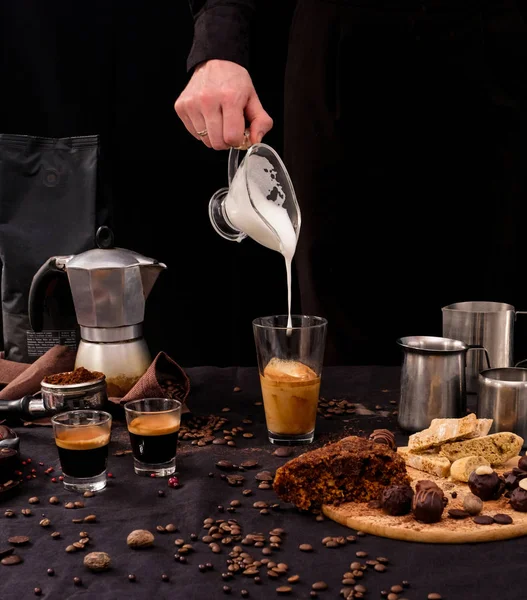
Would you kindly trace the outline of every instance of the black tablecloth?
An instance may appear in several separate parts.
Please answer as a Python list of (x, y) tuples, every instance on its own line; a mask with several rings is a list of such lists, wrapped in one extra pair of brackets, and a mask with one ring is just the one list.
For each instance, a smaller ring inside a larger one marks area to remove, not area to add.
[[(284, 576), (277, 580), (268, 579), (265, 569), (261, 569), (261, 585), (240, 573), (227, 583), (220, 576), (227, 570), (228, 546), (216, 555), (201, 540), (190, 542), (192, 532), (204, 536), (203, 522), (206, 518), (238, 520), (244, 533), (262, 533), (267, 536), (271, 528), (284, 528), (283, 547), (273, 553), (271, 560), (288, 563), (289, 575), (300, 574), (300, 581), (292, 585), (291, 598), (309, 598), (312, 583), (325, 580), (329, 589), (319, 592), (318, 598), (339, 598), (342, 576), (356, 558), (355, 552), (366, 551), (369, 558), (386, 557), (390, 560), (386, 573), (376, 573), (370, 566), (360, 583), (367, 588), (364, 598), (381, 598), (381, 592), (406, 580), (411, 585), (398, 597), (423, 600), (433, 591), (448, 600), (489, 599), (523, 600), (527, 595), (524, 584), (527, 543), (523, 538), (502, 542), (459, 545), (434, 545), (396, 541), (367, 535), (336, 549), (325, 548), (320, 541), (326, 536), (354, 535), (353, 531), (327, 519), (320, 522), (284, 503), (264, 516), (252, 506), (255, 501), (279, 502), (272, 490), (258, 490), (254, 476), (260, 470), (274, 470), (287, 459), (273, 456), (274, 447), (267, 442), (262, 405), (256, 368), (188, 368), (192, 389), (187, 403), (194, 414), (218, 414), (229, 419), (228, 428), (241, 425), (254, 434), (253, 438), (236, 437), (236, 447), (209, 445), (201, 447), (182, 441), (178, 450), (179, 489), (168, 488), (166, 480), (138, 477), (133, 472), (131, 455), (115, 456), (114, 452), (126, 447), (127, 439), (122, 423), (115, 421), (108, 469), (113, 475), (105, 491), (87, 499), (64, 490), (61, 483), (50, 481), (60, 470), (50, 427), (19, 427), (22, 456), (32, 458), (24, 472), (36, 469), (37, 477), (23, 483), (14, 497), (0, 499), (0, 551), (8, 547), (7, 537), (24, 534), (31, 538), (30, 544), (16, 549), (24, 562), (14, 566), (0, 566), (0, 600), (15, 600), (34, 597), (34, 587), (42, 588), (42, 597), (55, 599), (90, 598), (98, 599), (149, 598), (204, 599), (229, 597), (240, 598), (242, 588), (254, 599), (275, 598), (277, 586), (287, 584)], [(368, 432), (377, 427), (397, 428), (391, 401), (398, 399), (399, 369), (388, 367), (333, 367), (324, 371), (321, 395), (327, 399), (346, 399), (365, 406), (364, 415), (342, 415), (329, 419), (318, 417), (316, 445), (338, 434)], [(221, 476), (214, 464), (221, 458), (238, 463), (248, 459), (259, 460), (259, 468), (242, 473), (246, 479), (242, 487), (231, 487)], [(111, 557), (113, 566), (109, 572), (93, 574), (83, 566), (83, 556), (90, 551), (106, 551)], [(127, 533), (141, 527), (155, 532), (155, 546), (141, 551), (127, 548)], [(174, 560), (176, 538), (183, 538), (195, 548), (184, 565)], [(89, 531), (91, 542), (85, 549), (72, 554), (64, 552), (67, 545), (78, 540), (81, 530)], [(95, 513), (97, 523), (74, 525), (71, 519)], [(177, 524), (178, 533), (156, 533), (156, 525)], [(218, 511), (219, 504), (227, 508), (232, 499), (242, 503), (233, 513)], [(65, 501), (83, 500), (86, 508), (65, 510)], [(48, 529), (38, 525), (43, 514), (53, 522)], [(299, 552), (299, 544), (312, 544), (313, 553)], [(197, 565), (210, 562), (214, 569), (201, 573)], [(250, 547), (245, 550), (260, 559), (260, 549)], [(226, 584), (232, 587), (231, 596), (225, 596), (221, 588)], [(19, 511), (31, 507), (33, 515), (25, 518)], [(6, 509), (17, 511), (14, 518), (3, 517)], [(61, 502), (50, 506), (48, 499), (55, 494)], [(399, 445), (406, 441), (403, 432), (396, 432)], [(38, 496), (41, 503), (29, 505), (28, 498)], [(249, 487), (254, 495), (245, 498), (241, 492)], [(50, 532), (60, 531), (61, 539), (51, 539)], [(72, 583), (75, 576), (82, 578), (81, 587)], [(128, 582), (129, 573), (136, 574), (136, 583)], [(50, 465), (56, 469), (52, 474), (43, 473)], [(163, 572), (169, 576), (169, 582), (161, 581)], [(46, 574), (49, 568), (55, 569), (53, 577)], [(249, 417), (254, 424), (240, 423)], [(158, 496), (158, 490), (165, 490), (165, 497)]]

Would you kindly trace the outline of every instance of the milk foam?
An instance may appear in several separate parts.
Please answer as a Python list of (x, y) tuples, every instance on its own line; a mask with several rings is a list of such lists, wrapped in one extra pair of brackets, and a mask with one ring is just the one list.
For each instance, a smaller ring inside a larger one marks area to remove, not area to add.
[[(250, 170), (249, 177), (245, 176), (244, 169), (238, 169), (231, 183), (225, 203), (227, 215), (234, 226), (265, 247), (280, 252), (284, 257), (286, 265), (286, 270), (288, 294), (288, 329), (292, 328), (291, 315), (291, 266), (296, 248), (297, 238), (293, 225), (287, 211), (283, 206), (286, 199), (285, 194), (276, 177), (276, 171), (270, 161), (263, 156), (253, 154), (249, 156), (250, 163), (244, 167)], [(248, 198), (247, 185), (254, 206), (265, 221), (260, 217), (255, 211)], [(265, 222), (266, 221), (274, 230), (274, 233)]]

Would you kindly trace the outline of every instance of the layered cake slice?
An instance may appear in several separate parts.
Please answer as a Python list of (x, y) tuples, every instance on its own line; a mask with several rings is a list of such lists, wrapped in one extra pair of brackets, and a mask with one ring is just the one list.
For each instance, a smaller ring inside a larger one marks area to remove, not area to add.
[(440, 456), (438, 452), (426, 451), (421, 454), (414, 454), (409, 451), (408, 447), (399, 447), (397, 451), (404, 459), (407, 465), (421, 471), (441, 477), (445, 478), (449, 476), (451, 467), (450, 461), (445, 456)]
[(408, 484), (409, 480), (404, 459), (384, 444), (379, 444), (357, 436), (349, 436), (338, 441), (307, 452), (287, 462), (276, 471), (273, 487), (278, 496), (283, 500), (291, 503), (300, 509), (307, 510), (319, 507), (323, 504), (339, 504), (352, 501), (365, 502), (378, 499), (387, 486)]

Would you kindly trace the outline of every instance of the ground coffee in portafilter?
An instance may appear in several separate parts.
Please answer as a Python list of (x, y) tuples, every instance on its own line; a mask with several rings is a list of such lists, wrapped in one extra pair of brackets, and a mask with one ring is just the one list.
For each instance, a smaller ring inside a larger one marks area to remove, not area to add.
[(150, 464), (159, 464), (167, 462), (173, 459), (176, 453), (177, 444), (180, 425), (179, 419), (171, 413), (154, 413), (150, 414), (143, 414), (136, 417), (129, 423), (128, 427), (133, 454), (137, 460)]

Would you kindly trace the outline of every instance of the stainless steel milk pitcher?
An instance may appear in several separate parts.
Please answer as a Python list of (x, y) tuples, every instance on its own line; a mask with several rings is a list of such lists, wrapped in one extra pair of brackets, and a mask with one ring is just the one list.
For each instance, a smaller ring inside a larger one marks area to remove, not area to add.
[(467, 354), (469, 350), (478, 350), (485, 354), (488, 363), (488, 355), (483, 347), (467, 344), (461, 340), (429, 336), (414, 336), (401, 338), (397, 340), (403, 351), (404, 355), (401, 373), (401, 383), (398, 419), (399, 426), (405, 431), (414, 432), (426, 429), (434, 418), (459, 418), (466, 415), (466, 374)]
[[(514, 325), (517, 314), (527, 314), (527, 311), (518, 311), (510, 304), (495, 302), (462, 302), (449, 305), (442, 308), (442, 335), (448, 338), (460, 340), (470, 345), (476, 345), (484, 347), (487, 351), (492, 368), (512, 367), (514, 363), (513, 353), (514, 349)], [(486, 368), (483, 355), (479, 353), (471, 353), (467, 358), (467, 366), (466, 381), (468, 393), (478, 393), (478, 374)]]

